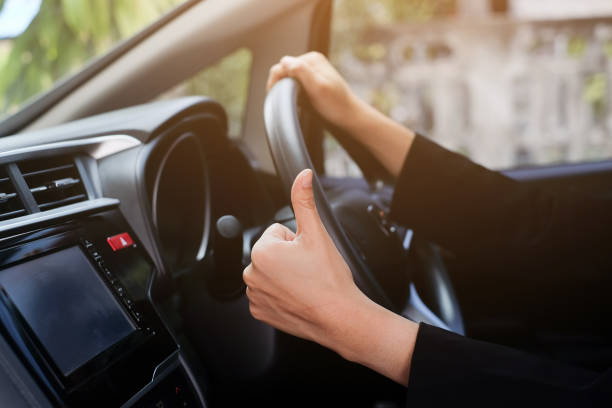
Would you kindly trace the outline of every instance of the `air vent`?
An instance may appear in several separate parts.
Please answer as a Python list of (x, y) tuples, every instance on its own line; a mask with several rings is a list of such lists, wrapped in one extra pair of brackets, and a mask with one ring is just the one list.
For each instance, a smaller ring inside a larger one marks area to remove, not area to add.
[(43, 211), (86, 200), (87, 198), (86, 192), (73, 158), (69, 157), (53, 157), (22, 162), (18, 165), (27, 185), (32, 193), (40, 211)]
[(26, 214), (25, 209), (15, 190), (15, 189), (4, 168), (0, 166), (0, 221), (21, 216)]

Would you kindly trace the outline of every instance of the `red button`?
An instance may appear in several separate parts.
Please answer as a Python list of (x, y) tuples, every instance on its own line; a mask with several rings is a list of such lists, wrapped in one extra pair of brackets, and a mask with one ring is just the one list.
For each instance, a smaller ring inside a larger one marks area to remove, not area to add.
[(122, 233), (107, 238), (107, 241), (113, 251), (121, 250), (131, 246), (134, 244), (133, 240), (128, 233)]

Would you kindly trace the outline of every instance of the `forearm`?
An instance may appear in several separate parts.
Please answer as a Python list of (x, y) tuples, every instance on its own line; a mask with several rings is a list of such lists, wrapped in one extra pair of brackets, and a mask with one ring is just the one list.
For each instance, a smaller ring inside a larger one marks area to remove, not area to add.
[(408, 385), (411, 361), (418, 333), (418, 325), (378, 305), (361, 293), (356, 299), (344, 302), (336, 307), (336, 312), (329, 323), (329, 330), (322, 336), (326, 338), (317, 338), (316, 341), (334, 350), (346, 359), (368, 367), (377, 372), (403, 385)]
[(360, 99), (352, 101), (354, 115), (341, 125), (342, 128), (363, 145), (371, 151), (374, 156), (378, 159), (393, 176), (397, 177), (400, 173), (406, 156), (415, 137), (415, 133), (407, 128), (394, 121)]

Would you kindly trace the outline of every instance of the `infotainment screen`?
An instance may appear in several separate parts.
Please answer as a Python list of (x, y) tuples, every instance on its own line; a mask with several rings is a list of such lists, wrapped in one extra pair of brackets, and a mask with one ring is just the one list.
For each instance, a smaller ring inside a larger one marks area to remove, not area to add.
[(136, 328), (79, 246), (73, 246), (0, 271), (0, 283), (5, 289), (7, 294), (62, 373), (67, 376), (105, 350), (133, 332)]

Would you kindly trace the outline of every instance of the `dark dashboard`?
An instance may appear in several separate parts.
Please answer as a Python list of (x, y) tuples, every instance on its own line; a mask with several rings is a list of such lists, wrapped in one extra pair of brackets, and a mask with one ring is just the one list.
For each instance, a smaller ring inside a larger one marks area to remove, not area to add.
[[(250, 319), (242, 297), (241, 267), (248, 261), (249, 244), (272, 217), (276, 206), (240, 145), (227, 139), (225, 111), (215, 102), (204, 98), (185, 98), (134, 107), (93, 117), (49, 129), (6, 137), (0, 140), (0, 355), (4, 356), (1, 367), (0, 406), (205, 406), (205, 372), (250, 374), (264, 369), (273, 355), (266, 345), (274, 334), (268, 327)], [(233, 236), (215, 233), (220, 226), (214, 222), (225, 214), (238, 226)], [(211, 357), (206, 371), (194, 355)], [(221, 275), (229, 284), (215, 286)], [(194, 282), (209, 286), (202, 293)], [(176, 307), (178, 292), (183, 298)], [(230, 326), (229, 319), (240, 323)]]

